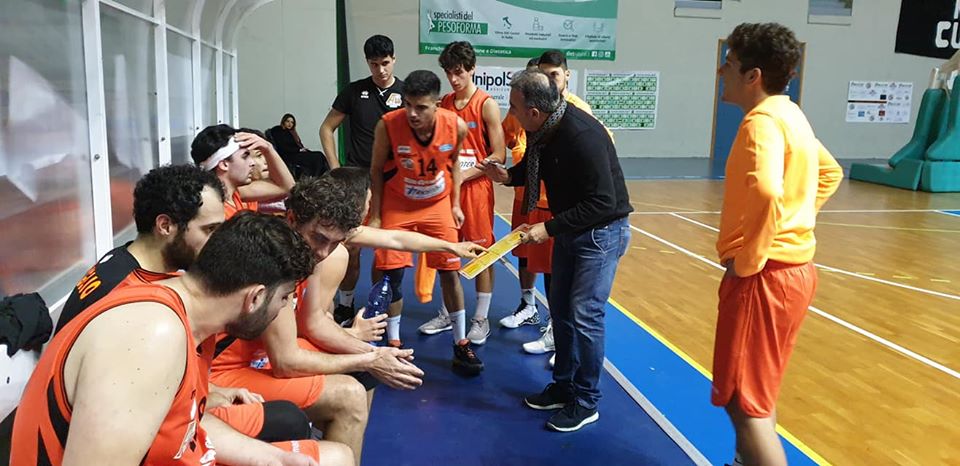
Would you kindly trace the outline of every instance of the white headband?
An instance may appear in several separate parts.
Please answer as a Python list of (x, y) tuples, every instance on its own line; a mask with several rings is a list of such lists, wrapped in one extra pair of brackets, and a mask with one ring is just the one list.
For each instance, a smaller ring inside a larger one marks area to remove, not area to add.
[(240, 150), (241, 146), (232, 136), (228, 141), (226, 145), (222, 147), (207, 159), (200, 163), (199, 166), (205, 171), (209, 171), (216, 167), (218, 163), (230, 157), (234, 153)]

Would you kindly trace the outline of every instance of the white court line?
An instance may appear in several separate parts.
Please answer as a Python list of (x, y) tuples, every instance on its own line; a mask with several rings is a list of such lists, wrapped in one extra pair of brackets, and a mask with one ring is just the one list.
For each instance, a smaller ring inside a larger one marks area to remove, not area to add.
[[(820, 264), (814, 264), (819, 268), (832, 272), (859, 278), (869, 281), (897, 287), (944, 298), (956, 300), (960, 300), (960, 296), (912, 286), (901, 283), (876, 278), (858, 273)], [(670, 214), (675, 217), (710, 230), (716, 232), (720, 231), (712, 226), (683, 216), (678, 214)]]
[[(604, 357), (604, 367), (621, 386), (647, 414), (681, 449), (697, 466), (710, 466), (710, 462), (640, 391), (619, 370), (612, 362)], [(515, 276), (519, 279), (519, 272), (505, 257), (501, 257), (500, 262)], [(549, 307), (546, 297), (535, 287), (534, 295), (548, 311)]]
[[(902, 354), (908, 357), (931, 367), (955, 378), (960, 379), (960, 373), (933, 360), (883, 338), (846, 321), (823, 311), (811, 305), (809, 309), (815, 313), (886, 347)], [(631, 225), (632, 229), (650, 238), (674, 248), (682, 252), (687, 255), (718, 269), (725, 270), (723, 266), (657, 236)]]

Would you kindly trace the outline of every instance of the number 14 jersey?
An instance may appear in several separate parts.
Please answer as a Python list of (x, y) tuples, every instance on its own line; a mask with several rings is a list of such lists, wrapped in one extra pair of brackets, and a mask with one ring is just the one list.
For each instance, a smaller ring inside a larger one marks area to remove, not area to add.
[(451, 173), (457, 143), (458, 125), (458, 118), (455, 113), (438, 107), (435, 116), (434, 131), (431, 140), (425, 144), (418, 139), (408, 122), (405, 108), (384, 114), (383, 119), (390, 143), (390, 153), (384, 166), (386, 191), (393, 197), (412, 202), (426, 202), (431, 203), (444, 199), (450, 194), (452, 181)]

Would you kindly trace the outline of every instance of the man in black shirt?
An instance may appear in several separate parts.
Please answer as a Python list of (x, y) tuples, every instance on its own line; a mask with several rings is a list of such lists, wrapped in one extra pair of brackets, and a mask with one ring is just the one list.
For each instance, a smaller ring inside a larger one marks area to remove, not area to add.
[[(385, 113), (402, 107), (403, 81), (395, 77), (393, 71), (395, 61), (393, 40), (383, 35), (373, 35), (364, 43), (364, 52), (371, 76), (351, 83), (336, 98), (331, 109), (320, 127), (320, 139), (331, 169), (339, 167), (333, 133), (348, 115), (346, 165), (363, 168), (369, 171), (372, 157), (372, 149), (375, 127)], [(360, 248), (349, 248), (349, 263), (347, 272), (340, 286), (339, 303), (334, 312), (337, 323), (353, 318), (353, 300), (354, 290), (359, 277)]]
[(627, 218), (632, 209), (614, 144), (602, 124), (590, 115), (563, 100), (554, 82), (538, 69), (515, 74), (511, 83), (510, 110), (527, 133), (527, 147), (523, 161), (506, 171), (502, 165), (484, 164), (483, 169), (488, 176), (509, 186), (526, 186), (523, 212), (530, 212), (539, 198), (540, 180), (545, 184), (553, 220), (529, 226), (524, 236), (524, 242), (540, 243), (552, 236), (555, 240), (553, 255), (553, 274), (549, 299), (556, 349), (554, 380), (542, 393), (524, 398), (530, 408), (541, 410), (563, 409), (550, 418), (546, 425), (551, 429), (564, 432), (574, 431), (600, 418), (597, 409), (601, 394), (598, 385), (604, 358), (604, 308), (609, 297), (619, 259), (625, 253), (630, 237), (630, 228)]
[[(106, 296), (135, 269), (142, 269), (155, 273), (158, 279), (191, 266), (209, 237), (224, 221), (223, 186), (214, 173), (191, 165), (163, 166), (152, 170), (139, 180), (134, 191), (134, 215), (138, 233), (136, 239), (112, 250), (103, 256), (78, 283), (63, 308), (55, 329), (59, 331), (84, 310)], [(247, 430), (240, 433), (268, 442), (277, 442), (309, 438), (311, 434), (309, 419), (296, 405), (287, 401), (272, 401), (264, 403), (261, 397), (242, 388), (219, 387), (212, 384), (207, 407), (210, 414), (221, 418), (238, 428), (260, 425), (259, 431)], [(241, 407), (232, 411), (230, 407), (234, 403), (258, 405)]]

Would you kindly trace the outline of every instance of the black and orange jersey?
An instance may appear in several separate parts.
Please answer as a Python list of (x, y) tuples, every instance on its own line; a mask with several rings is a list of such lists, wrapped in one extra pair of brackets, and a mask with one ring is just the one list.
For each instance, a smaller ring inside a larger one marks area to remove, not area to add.
[(14, 422), (11, 456), (11, 465), (61, 464), (69, 434), (72, 411), (66, 392), (64, 377), (64, 366), (76, 341), (90, 322), (104, 313), (124, 305), (141, 302), (153, 302), (161, 304), (174, 311), (182, 322), (186, 336), (187, 354), (183, 379), (154, 440), (141, 463), (147, 465), (215, 465), (215, 453), (200, 424), (205, 408), (208, 391), (208, 383), (203, 364), (191, 331), (183, 303), (178, 294), (168, 287), (145, 283), (151, 278), (133, 272), (111, 292), (66, 324), (48, 345), (27, 385)]
[(66, 324), (84, 310), (104, 297), (128, 276), (135, 269), (139, 268), (140, 264), (133, 255), (129, 253), (128, 248), (132, 242), (129, 242), (112, 250), (103, 256), (94, 266), (90, 268), (77, 284), (63, 307), (57, 323), (55, 333), (60, 331)]
[(408, 122), (405, 108), (384, 115), (383, 120), (390, 142), (390, 154), (384, 167), (385, 193), (410, 202), (435, 202), (445, 198), (450, 194), (452, 187), (451, 171), (458, 139), (458, 118), (456, 113), (437, 107), (435, 117), (435, 129), (430, 142), (425, 144), (418, 139)]

